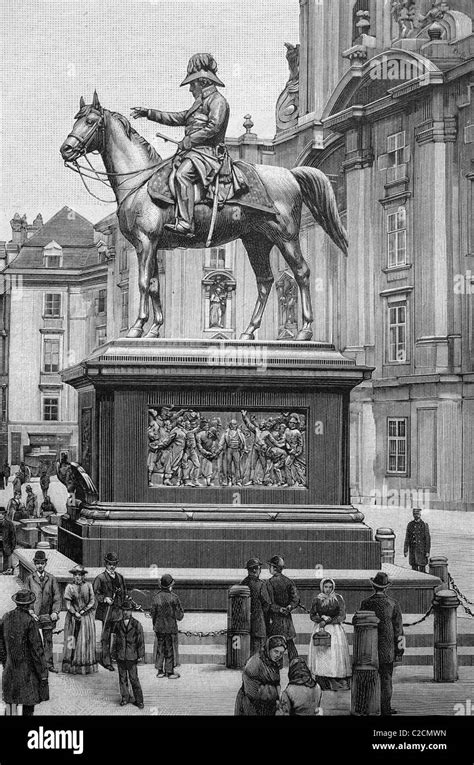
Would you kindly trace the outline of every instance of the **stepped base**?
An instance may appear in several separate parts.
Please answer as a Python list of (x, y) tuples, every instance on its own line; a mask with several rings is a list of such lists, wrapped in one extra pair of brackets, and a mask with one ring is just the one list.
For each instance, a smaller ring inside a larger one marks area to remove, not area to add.
[[(129, 590), (136, 588), (152, 595), (159, 587), (160, 577), (165, 571), (171, 573), (175, 580), (175, 590), (182, 601), (185, 611), (227, 611), (227, 589), (243, 579), (246, 573), (240, 568), (181, 568), (176, 566), (132, 568), (120, 565), (120, 571), (124, 576)], [(359, 608), (361, 601), (372, 593), (369, 577), (374, 576), (379, 567), (369, 570), (315, 569), (285, 570), (286, 574), (294, 580), (300, 594), (302, 602), (309, 610), (313, 596), (318, 592), (321, 579), (327, 576), (335, 579), (338, 591), (344, 598), (348, 612), (353, 613)], [(393, 583), (389, 593), (399, 602), (403, 612), (422, 614), (426, 612), (431, 604), (434, 589), (442, 583), (439, 578), (413, 571), (390, 564), (383, 564), (382, 568), (387, 572)], [(75, 561), (52, 549), (48, 554), (48, 571), (57, 577), (63, 590), (67, 583), (71, 581), (70, 569), (75, 565)], [(20, 563), (20, 576), (23, 580), (34, 568), (33, 561), (35, 550), (18, 549), (16, 553)], [(91, 581), (104, 569), (100, 567), (88, 567), (87, 579)], [(268, 572), (264, 572), (262, 578), (268, 577)]]
[(362, 522), (364, 516), (352, 506), (297, 506), (290, 509), (285, 506), (242, 506), (224, 505), (213, 507), (198, 505), (163, 505), (155, 506), (100, 503), (86, 508), (78, 521), (73, 521), (66, 515), (61, 517), (57, 548), (68, 557), (87, 567), (102, 565), (105, 554), (112, 549), (118, 553), (121, 566), (133, 566), (138, 560), (144, 568), (158, 565), (162, 568), (242, 569), (248, 559), (256, 556), (265, 561), (275, 554), (282, 555), (288, 566), (297, 561), (299, 569), (379, 569), (381, 555), (380, 544), (372, 539), (372, 530)]

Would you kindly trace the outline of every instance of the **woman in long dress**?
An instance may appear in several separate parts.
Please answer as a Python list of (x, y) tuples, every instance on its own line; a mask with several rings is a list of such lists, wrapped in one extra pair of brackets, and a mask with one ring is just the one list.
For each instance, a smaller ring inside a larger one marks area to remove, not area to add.
[(286, 639), (279, 634), (268, 638), (262, 651), (251, 656), (244, 668), (242, 675), (242, 685), (237, 695), (235, 707), (235, 716), (274, 716), (277, 710), (280, 691), (280, 668), (286, 648)]
[[(335, 582), (330, 578), (323, 578), (320, 584), (320, 592), (313, 600), (310, 612), (310, 618), (315, 624), (309, 646), (308, 663), (312, 673), (322, 690), (349, 690), (352, 671), (351, 662), (347, 640), (342, 623), (344, 622), (346, 615), (345, 604), (342, 596), (336, 593)], [(314, 644), (313, 636), (321, 627), (331, 635), (331, 644), (327, 646)]]
[(69, 572), (73, 575), (73, 582), (66, 586), (64, 596), (66, 604), (66, 614), (64, 630), (64, 647), (62, 667), (62, 671), (66, 673), (87, 674), (98, 672), (98, 665), (96, 657), (96, 635), (94, 614), (95, 600), (92, 584), (85, 581), (86, 570), (81, 566), (77, 566)]

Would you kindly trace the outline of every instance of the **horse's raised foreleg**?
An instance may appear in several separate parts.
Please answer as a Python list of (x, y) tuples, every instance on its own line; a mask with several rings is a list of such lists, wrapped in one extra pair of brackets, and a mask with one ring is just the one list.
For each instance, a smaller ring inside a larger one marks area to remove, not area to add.
[(312, 330), (313, 314), (310, 292), (310, 270), (302, 254), (298, 238), (287, 241), (283, 241), (278, 244), (280, 250), (285, 260), (291, 268), (300, 292), (301, 299), (302, 319), (302, 326), (297, 335), (296, 340), (305, 341), (311, 340), (313, 334)]
[(265, 237), (254, 235), (242, 238), (243, 244), (248, 254), (250, 262), (256, 277), (258, 294), (257, 301), (248, 326), (244, 333), (240, 336), (240, 340), (255, 340), (254, 332), (260, 327), (263, 315), (274, 280), (269, 258), (273, 243)]
[(142, 237), (135, 243), (135, 248), (137, 253), (139, 273), (138, 277), (139, 297), (139, 309), (137, 318), (128, 331), (127, 336), (137, 338), (142, 336), (144, 327), (149, 317), (149, 294), (150, 282), (154, 268), (154, 249), (152, 243), (147, 237)]

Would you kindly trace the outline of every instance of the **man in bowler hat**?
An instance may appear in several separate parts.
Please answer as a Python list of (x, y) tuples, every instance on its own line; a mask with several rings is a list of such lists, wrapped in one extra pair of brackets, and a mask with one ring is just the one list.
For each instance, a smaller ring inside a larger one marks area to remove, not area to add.
[(0, 660), (4, 667), (2, 680), (3, 700), (7, 707), (7, 715), (17, 715), (17, 704), (23, 704), (23, 716), (33, 716), (35, 705), (49, 699), (48, 671), (42, 642), (37, 623), (29, 611), (35, 600), (35, 594), (25, 589), (15, 593), (12, 598), (16, 605), (16, 609), (6, 613), (0, 624)]
[(160, 589), (154, 598), (151, 609), (151, 616), (156, 637), (155, 644), (155, 667), (158, 671), (156, 676), (160, 678), (177, 679), (181, 676), (175, 671), (175, 653), (173, 643), (173, 636), (177, 636), (178, 632), (177, 622), (182, 620), (185, 615), (178, 597), (172, 591), (174, 580), (170, 574), (165, 574), (161, 577)]
[[(117, 661), (119, 676), (119, 684), (121, 696), (121, 707), (132, 701), (139, 709), (144, 709), (143, 694), (138, 675), (137, 663), (145, 659), (145, 645), (143, 628), (139, 621), (132, 616), (133, 604), (130, 598), (126, 597), (123, 602), (122, 607), (123, 611), (121, 619), (115, 623), (113, 635), (112, 650), (112, 659)], [(129, 690), (129, 682), (132, 690), (133, 700)]]
[(412, 569), (421, 572), (425, 572), (430, 552), (431, 544), (430, 533), (428, 524), (421, 519), (421, 508), (413, 508), (413, 520), (408, 523), (406, 533), (404, 544), (404, 556), (409, 555), (409, 563)]
[(108, 552), (105, 557), (105, 570), (95, 578), (93, 585), (94, 594), (98, 604), (95, 618), (102, 622), (101, 649), (101, 663), (107, 670), (114, 671), (111, 659), (111, 638), (115, 625), (122, 617), (122, 604), (126, 596), (126, 586), (123, 576), (116, 571), (118, 556), (112, 552)]
[(293, 623), (291, 613), (301, 602), (295, 585), (292, 580), (285, 576), (282, 571), (285, 566), (283, 558), (276, 554), (268, 561), (271, 578), (264, 583), (262, 594), (267, 612), (267, 636), (282, 635), (286, 639), (289, 661), (296, 658), (298, 654), (294, 640), (296, 634)]
[(37, 622), (42, 633), (45, 656), (49, 671), (56, 672), (53, 661), (53, 629), (58, 620), (61, 607), (61, 593), (57, 579), (51, 574), (45, 571), (47, 560), (44, 550), (37, 550), (33, 559), (36, 571), (27, 577), (26, 587), (35, 594), (35, 601), (31, 604), (30, 613)]
[(381, 716), (387, 716), (397, 713), (391, 706), (393, 665), (395, 661), (400, 660), (403, 654), (403, 630), (401, 609), (397, 601), (387, 595), (387, 589), (391, 583), (387, 574), (379, 571), (374, 578), (370, 578), (374, 592), (372, 596), (361, 603), (360, 610), (365, 611), (373, 611), (379, 620), (378, 629), (378, 646), (379, 672), (381, 687)]
[(258, 558), (251, 558), (246, 562), (247, 576), (242, 580), (241, 585), (249, 586), (250, 592), (250, 654), (252, 655), (259, 652), (264, 647), (266, 636), (266, 630), (264, 608), (266, 605), (262, 595), (262, 590), (264, 583), (260, 578), (262, 563)]

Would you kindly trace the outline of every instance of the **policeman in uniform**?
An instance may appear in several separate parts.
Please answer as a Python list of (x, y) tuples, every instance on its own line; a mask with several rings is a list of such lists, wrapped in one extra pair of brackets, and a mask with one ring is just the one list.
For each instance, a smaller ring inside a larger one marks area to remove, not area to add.
[(215, 87), (225, 87), (217, 75), (217, 63), (211, 54), (196, 54), (189, 60), (186, 77), (180, 85), (190, 84), (190, 91), (195, 99), (190, 109), (179, 112), (168, 112), (134, 106), (131, 112), (133, 118), (144, 117), (164, 125), (185, 127), (185, 137), (179, 144), (169, 185), (174, 186), (177, 211), (175, 224), (165, 224), (165, 227), (176, 233), (192, 237), (194, 230), (194, 208), (195, 196), (194, 185), (199, 181), (206, 189), (213, 182), (220, 169), (222, 162), (221, 156), (229, 117), (229, 106), (224, 96)]
[(421, 508), (413, 508), (413, 520), (409, 522), (407, 526), (404, 544), (404, 556), (409, 556), (409, 563), (412, 569), (421, 572), (426, 572), (426, 567), (430, 552), (431, 544), (430, 533), (428, 524), (421, 519)]

